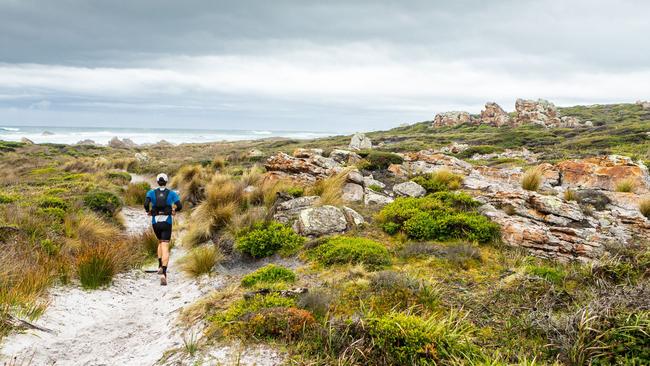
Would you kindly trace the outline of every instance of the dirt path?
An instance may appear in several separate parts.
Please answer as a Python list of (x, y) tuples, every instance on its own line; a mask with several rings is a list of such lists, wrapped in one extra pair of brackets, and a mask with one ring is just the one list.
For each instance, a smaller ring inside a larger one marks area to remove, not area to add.
[[(52, 333), (32, 330), (7, 337), (0, 348), (0, 361), (14, 365), (155, 365), (165, 352), (183, 347), (183, 340), (187, 339), (176, 323), (179, 311), (209, 292), (223, 286), (227, 277), (223, 275), (202, 278), (198, 280), (190, 278), (179, 270), (177, 262), (184, 254), (181, 237), (171, 255), (168, 278), (169, 286), (160, 286), (158, 276), (136, 269), (116, 276), (112, 285), (106, 289), (87, 291), (77, 287), (56, 287), (50, 293), (50, 306), (36, 324), (47, 329), (52, 329)], [(281, 360), (275, 351), (267, 349), (252, 348), (244, 350), (231, 346), (225, 346), (212, 351), (209, 363), (227, 365), (239, 359), (240, 364), (259, 365), (277, 365)], [(124, 208), (123, 213), (127, 232), (133, 234), (148, 228), (149, 219), (140, 208)], [(185, 357), (174, 357), (174, 364), (182, 365), (189, 364)], [(190, 333), (200, 334), (200, 330), (191, 330)]]

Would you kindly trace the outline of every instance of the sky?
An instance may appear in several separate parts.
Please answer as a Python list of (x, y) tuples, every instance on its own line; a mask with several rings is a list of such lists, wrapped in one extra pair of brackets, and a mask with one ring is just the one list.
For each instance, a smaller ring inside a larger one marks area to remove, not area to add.
[(438, 111), (461, 110), (478, 113), (486, 102), (494, 101), (511, 111), (517, 98), (545, 98), (559, 105), (629, 102), (650, 99), (649, 1), (558, 0), (428, 1), (349, 0), (345, 1), (273, 0), (203, 0), (0, 0), (0, 125), (135, 127), (291, 130), (345, 132), (378, 130), (433, 118)]

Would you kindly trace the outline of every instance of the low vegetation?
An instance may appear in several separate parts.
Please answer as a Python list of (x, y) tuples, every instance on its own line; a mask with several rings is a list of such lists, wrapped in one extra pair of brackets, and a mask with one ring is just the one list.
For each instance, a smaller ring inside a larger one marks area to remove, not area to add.
[(643, 216), (644, 216), (649, 219), (650, 219), (650, 198), (644, 198), (639, 204), (639, 210)]
[(124, 193), (124, 201), (126, 205), (135, 206), (139, 206), (143, 205), (145, 200), (146, 194), (151, 188), (150, 184), (146, 182), (140, 182), (136, 183), (129, 183)]
[(241, 285), (245, 287), (252, 287), (258, 285), (271, 285), (279, 283), (292, 283), (296, 281), (296, 276), (293, 271), (284, 267), (273, 264), (269, 264), (255, 271), (244, 276), (241, 281)]
[(197, 277), (204, 274), (209, 274), (213, 272), (216, 264), (222, 259), (222, 255), (214, 245), (207, 244), (202, 246), (191, 249), (187, 255), (181, 259), (181, 269), (193, 277)]
[(311, 252), (311, 256), (323, 265), (346, 264), (363, 264), (370, 268), (379, 268), (390, 264), (391, 260), (388, 250), (382, 244), (372, 240), (358, 237), (338, 236), (330, 239), (317, 247)]
[(615, 190), (618, 192), (622, 192), (629, 193), (634, 191), (636, 187), (636, 182), (632, 179), (627, 178), (621, 180), (616, 183)]
[(304, 238), (295, 233), (291, 228), (277, 222), (268, 222), (254, 225), (251, 230), (245, 231), (240, 234), (237, 239), (236, 248), (242, 252), (257, 258), (267, 257), (278, 252), (285, 254), (289, 254), (296, 251), (304, 242)]
[(539, 190), (543, 180), (543, 173), (540, 169), (536, 168), (529, 168), (524, 174), (521, 181), (521, 185), (523, 189), (530, 191), (535, 191)]
[(425, 188), (428, 193), (433, 193), (443, 191), (458, 190), (463, 182), (463, 178), (460, 174), (455, 174), (448, 170), (443, 169), (432, 173), (431, 173), (415, 177), (411, 180), (424, 188)]

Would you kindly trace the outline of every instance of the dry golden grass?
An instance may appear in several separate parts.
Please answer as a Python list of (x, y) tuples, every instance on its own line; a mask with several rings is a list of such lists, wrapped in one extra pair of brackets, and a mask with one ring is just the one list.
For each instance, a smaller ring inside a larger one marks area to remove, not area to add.
[(632, 191), (633, 193), (636, 188), (636, 182), (634, 179), (628, 178), (627, 178), (617, 181), (614, 189), (618, 192), (631, 193)]
[(197, 277), (203, 274), (208, 274), (213, 272), (215, 266), (223, 257), (219, 251), (213, 244), (198, 247), (191, 250), (186, 256), (181, 259), (181, 269), (192, 277)]
[(145, 197), (147, 193), (152, 187), (146, 182), (139, 182), (137, 183), (129, 183), (124, 193), (124, 200), (127, 205), (141, 205), (144, 203)]
[(564, 200), (569, 201), (579, 201), (579, 199), (578, 195), (576, 191), (571, 189), (567, 189), (564, 193)]
[(83, 212), (78, 219), (76, 226), (76, 230), (72, 230), (74, 234), (73, 238), (77, 239), (82, 245), (86, 246), (112, 243), (119, 240), (121, 236), (119, 229), (104, 220), (95, 214), (90, 212)]
[(643, 215), (647, 218), (650, 219), (650, 198), (645, 198), (644, 200), (643, 198), (639, 204), (639, 209), (642, 215)]
[(529, 169), (525, 172), (522, 178), (521, 185), (523, 189), (531, 191), (537, 191), (540, 187), (542, 183), (543, 176), (542, 175), (542, 170), (537, 167)]
[(315, 184), (307, 189), (306, 194), (309, 195), (316, 195), (320, 197), (320, 205), (331, 205), (336, 206), (344, 204), (342, 197), (342, 189), (346, 182), (349, 169), (346, 169), (339, 173), (319, 181)]

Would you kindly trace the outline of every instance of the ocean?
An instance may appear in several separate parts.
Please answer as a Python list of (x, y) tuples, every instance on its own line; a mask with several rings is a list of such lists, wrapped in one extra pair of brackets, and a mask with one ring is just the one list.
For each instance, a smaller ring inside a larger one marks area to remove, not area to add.
[(158, 128), (154, 129), (134, 128), (73, 127), (31, 126), (0, 126), (0, 140), (11, 141), (19, 141), (24, 137), (36, 143), (74, 144), (83, 140), (91, 140), (100, 145), (105, 145), (114, 137), (130, 139), (137, 144), (152, 144), (164, 140), (174, 144), (185, 143), (200, 143), (220, 141), (230, 141), (249, 140), (273, 137), (283, 137), (297, 139), (308, 139), (335, 135), (337, 133), (301, 131), (246, 130), (219, 130), (197, 129), (172, 129)]

